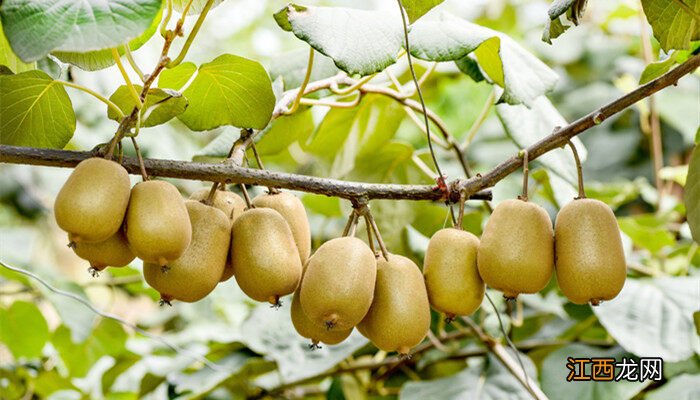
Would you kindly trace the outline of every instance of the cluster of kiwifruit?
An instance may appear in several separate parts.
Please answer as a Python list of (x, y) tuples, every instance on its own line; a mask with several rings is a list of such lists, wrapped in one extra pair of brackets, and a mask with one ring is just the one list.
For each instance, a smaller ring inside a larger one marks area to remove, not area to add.
[(55, 205), (56, 221), (69, 235), (70, 245), (78, 256), (90, 261), (92, 271), (127, 265), (136, 257), (143, 259), (145, 281), (160, 293), (162, 302), (178, 301), (193, 302), (206, 297), (219, 283), (233, 276), (244, 293), (254, 300), (279, 306), (281, 297), (292, 293), (291, 318), (297, 333), (311, 340), (314, 348), (320, 343), (337, 344), (347, 338), (355, 327), (382, 350), (406, 354), (425, 337), (431, 325), (430, 307), (446, 314), (448, 319), (471, 314), (481, 305), (486, 284), (503, 292), (507, 298), (539, 291), (548, 283), (555, 267), (562, 292), (574, 303), (597, 303), (616, 297), (625, 280), (625, 264), (619, 231), (612, 211), (602, 202), (586, 199), (575, 200), (560, 210), (554, 230), (545, 209), (524, 200), (510, 200), (499, 203), (485, 227), (481, 242), (471, 233), (455, 228), (440, 229), (430, 240), (425, 257), (423, 271), (409, 258), (393, 254), (381, 258), (365, 242), (350, 235), (327, 241), (312, 254), (308, 219), (301, 200), (289, 193), (269, 192), (253, 199), (249, 208), (243, 198), (229, 191), (201, 189), (185, 201), (174, 186), (164, 181), (144, 181), (131, 188), (127, 172), (119, 163), (99, 158), (81, 161), (58, 194)]

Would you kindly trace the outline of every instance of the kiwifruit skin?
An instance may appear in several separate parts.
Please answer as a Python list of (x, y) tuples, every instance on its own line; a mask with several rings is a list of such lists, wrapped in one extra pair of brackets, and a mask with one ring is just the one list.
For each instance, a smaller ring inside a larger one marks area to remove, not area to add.
[(311, 239), (310, 228), (307, 213), (300, 199), (291, 193), (287, 192), (280, 192), (272, 194), (262, 194), (254, 198), (252, 202), (254, 207), (272, 208), (279, 212), (285, 219), (288, 223), (292, 231), (295, 242), (297, 246), (302, 264), (306, 263), (311, 251)]
[(321, 327), (313, 323), (304, 313), (299, 300), (299, 291), (297, 290), (294, 295), (292, 301), (290, 313), (292, 322), (295, 329), (300, 336), (310, 339), (315, 344), (320, 342), (329, 345), (334, 345), (342, 342), (351, 334), (353, 329), (343, 330), (339, 330), (335, 329), (329, 330), (324, 327)]
[(71, 174), (57, 195), (54, 206), (55, 218), (59, 226), (70, 234), (70, 240), (74, 242), (98, 242), (106, 240), (115, 234), (121, 227), (129, 200), (131, 183), (127, 172), (119, 163), (101, 158), (90, 158), (80, 162)]
[(554, 268), (554, 236), (552, 224), (548, 214), (543, 208), (533, 203), (517, 199), (511, 199), (502, 202), (495, 208), (484, 229), (478, 252), (477, 263), (480, 276), (487, 285), (504, 293), (507, 298), (514, 298), (521, 293), (536, 293), (545, 287), (551, 278)]
[(274, 302), (274, 299), (295, 292), (301, 278), (302, 268), (297, 248), (294, 242), (291, 230), (285, 219), (275, 210), (268, 208), (257, 208), (245, 211), (234, 223), (232, 229), (232, 235), (231, 258), (234, 276), (239, 286), (247, 296), (257, 301), (267, 301)]
[(228, 218), (221, 210), (194, 200), (189, 200), (185, 202), (192, 228), (192, 241), (184, 253), (177, 259), (169, 263), (167, 272), (163, 272), (160, 265), (151, 263), (144, 263), (144, 275), (146, 282), (160, 293), (164, 299), (174, 299), (186, 302), (194, 302), (202, 299), (216, 287), (223, 272), (229, 249), (231, 225)]
[[(220, 209), (230, 219), (231, 224), (246, 210), (246, 204), (243, 198), (242, 198), (236, 193), (226, 190), (217, 190), (214, 200), (211, 205), (216, 208)], [(190, 199), (193, 200), (204, 201), (209, 197), (210, 188), (201, 188), (191, 194)]]
[(445, 228), (436, 232), (430, 240), (425, 254), (423, 272), (428, 295), (431, 304), (434, 309), (452, 316), (459, 315), (470, 315), (479, 308), (484, 298), (485, 286), (477, 267), (477, 254), (480, 242), (476, 236), (469, 232), (452, 228)]
[(358, 330), (369, 339), (380, 349), (388, 352), (395, 351), (405, 354), (424, 339), (430, 327), (431, 318), (429, 301), (423, 276), (417, 265), (409, 259), (399, 255), (389, 254), (388, 261), (382, 257), (377, 260), (377, 271), (373, 302), (368, 312), (358, 326)]
[(309, 259), (300, 290), (300, 302), (305, 313), (311, 321), (321, 327), (325, 327), (330, 323), (330, 329), (347, 330), (358, 324), (363, 319), (370, 307), (373, 299), (376, 276), (376, 259), (374, 254), (364, 242), (354, 237), (342, 237), (333, 239), (321, 245)]
[[(231, 224), (245, 211), (246, 207), (245, 200), (235, 193), (227, 190), (217, 190), (212, 206), (221, 210), (229, 217)], [(189, 198), (193, 200), (204, 201), (209, 197), (210, 188), (201, 188), (193, 193)], [(231, 264), (230, 255), (227, 260), (225, 269), (219, 282), (225, 282), (233, 276), (233, 268)]]
[(75, 253), (81, 258), (90, 262), (91, 267), (96, 270), (100, 271), (107, 267), (122, 267), (127, 265), (133, 261), (135, 257), (128, 245), (127, 240), (121, 229), (104, 241), (91, 243), (85, 242), (77, 242), (72, 246)]
[(605, 203), (592, 199), (577, 199), (566, 204), (558, 213), (555, 224), (555, 248), (557, 281), (562, 292), (572, 303), (581, 304), (613, 299), (622, 290), (626, 277), (626, 262), (619, 228), (613, 212)]
[(192, 227), (185, 203), (176, 187), (168, 182), (156, 180), (137, 183), (133, 188), (126, 217), (126, 233), (129, 244), (134, 254), (145, 262), (162, 265), (166, 265), (180, 257), (190, 244), (192, 236)]

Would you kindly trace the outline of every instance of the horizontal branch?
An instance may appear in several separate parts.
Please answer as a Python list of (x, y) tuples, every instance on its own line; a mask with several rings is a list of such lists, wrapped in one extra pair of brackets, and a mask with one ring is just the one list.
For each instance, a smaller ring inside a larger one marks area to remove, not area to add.
[[(531, 161), (554, 149), (565, 146), (570, 139), (583, 132), (601, 123), (606, 119), (622, 111), (636, 103), (671, 85), (676, 85), (679, 79), (694, 72), (700, 65), (700, 54), (691, 57), (687, 61), (656, 79), (601, 107), (567, 126), (557, 128), (554, 132), (527, 148), (528, 157)], [(524, 161), (519, 155), (515, 155), (497, 166), (487, 173), (464, 181), (454, 183), (453, 190), (461, 191), (469, 196), (486, 188), (491, 187), (501, 180), (522, 167)]]
[[(150, 176), (154, 176), (215, 182), (238, 183), (295, 190), (348, 199), (380, 199), (431, 200), (435, 201), (443, 199), (443, 193), (435, 187), (422, 185), (375, 184), (352, 182), (301, 175), (240, 167), (229, 163), (216, 164), (173, 160), (151, 159), (144, 159), (145, 168)], [(96, 152), (85, 152), (0, 145), (0, 163), (24, 164), (57, 167), (75, 167), (80, 161), (98, 155)], [(122, 164), (130, 174), (140, 175), (140, 167), (136, 157), (124, 157)], [(482, 191), (471, 197), (476, 200), (491, 200), (491, 191)]]

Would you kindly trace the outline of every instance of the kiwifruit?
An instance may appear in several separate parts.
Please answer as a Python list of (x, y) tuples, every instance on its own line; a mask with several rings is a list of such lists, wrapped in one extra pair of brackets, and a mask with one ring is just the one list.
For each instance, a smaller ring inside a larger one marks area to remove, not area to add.
[(330, 345), (338, 344), (345, 340), (352, 332), (352, 328), (345, 330), (329, 330), (314, 323), (304, 313), (299, 300), (299, 290), (297, 290), (293, 297), (291, 307), (291, 319), (295, 329), (300, 335), (312, 341), (311, 348), (317, 348), (319, 343), (324, 343)]
[(401, 354), (409, 354), (411, 348), (420, 343), (425, 337), (430, 327), (431, 318), (429, 301), (424, 280), (420, 270), (414, 262), (407, 258), (399, 255), (389, 254), (388, 261), (382, 257), (377, 260), (377, 270), (373, 301), (369, 310), (358, 326), (358, 330), (369, 339), (380, 349), (388, 352), (397, 351)]
[(541, 206), (519, 199), (511, 199), (502, 202), (495, 208), (484, 229), (479, 248), (477, 261), (479, 273), (485, 283), (495, 289), (502, 291), (506, 298), (515, 298), (521, 293), (535, 293), (544, 288), (551, 278), (554, 268), (554, 260), (553, 227), (548, 214)]
[(185, 203), (192, 229), (192, 241), (183, 254), (177, 259), (169, 263), (169, 268), (168, 272), (162, 272), (160, 264), (144, 263), (144, 275), (146, 282), (160, 293), (163, 301), (168, 302), (174, 299), (186, 302), (193, 302), (202, 299), (215, 288), (223, 272), (229, 249), (231, 227), (228, 217), (220, 210), (194, 200), (189, 200)]
[[(218, 190), (214, 198), (212, 205), (225, 213), (229, 217), (231, 224), (246, 210), (246, 203), (240, 196), (233, 192), (225, 190)], [(203, 188), (194, 192), (189, 199), (203, 201), (207, 199), (211, 189), (209, 188)], [(220, 281), (223, 282), (229, 280), (233, 275), (233, 269), (229, 255), (225, 268)]]
[(626, 263), (619, 228), (615, 217), (610, 207), (600, 201), (592, 199), (577, 199), (566, 204), (558, 213), (555, 225), (555, 259), (557, 280), (563, 294), (572, 302), (576, 304), (590, 303), (596, 305), (605, 300), (611, 300), (622, 290), (626, 277)]
[(130, 246), (134, 254), (146, 262), (165, 266), (182, 255), (190, 244), (192, 235), (192, 227), (185, 203), (176, 187), (168, 182), (152, 180), (139, 183), (134, 186), (132, 190), (126, 217), (126, 235)]
[(292, 231), (295, 243), (298, 249), (302, 264), (306, 263), (311, 251), (311, 238), (309, 222), (304, 206), (300, 199), (291, 193), (287, 192), (276, 192), (278, 193), (262, 194), (254, 198), (252, 203), (254, 207), (263, 208), (270, 208), (279, 212), (285, 219), (288, 223)]
[(321, 245), (309, 259), (300, 290), (300, 302), (305, 313), (314, 324), (330, 329), (347, 330), (358, 324), (365, 316), (372, 302), (376, 278), (376, 262), (375, 255), (365, 243), (359, 239), (352, 237), (343, 237), (333, 239)]
[(451, 320), (458, 315), (466, 316), (471, 314), (480, 307), (484, 297), (485, 285), (479, 274), (477, 266), (477, 255), (479, 244), (479, 240), (476, 236), (469, 232), (452, 228), (444, 228), (435, 233), (430, 240), (425, 254), (423, 271), (430, 303), (435, 310), (445, 313), (447, 320)]
[(91, 272), (96, 272), (104, 270), (107, 266), (114, 267), (122, 267), (128, 265), (135, 257), (128, 245), (127, 239), (120, 228), (116, 233), (105, 240), (100, 242), (89, 243), (83, 241), (74, 243), (72, 247), (76, 255), (90, 262), (91, 268)]
[[(231, 224), (246, 210), (246, 202), (237, 194), (227, 190), (218, 190), (211, 205), (216, 208), (220, 209), (230, 219)], [(191, 194), (190, 199), (193, 200), (204, 201), (209, 197), (210, 188), (202, 188)]]
[(80, 162), (71, 174), (57, 195), (54, 206), (55, 218), (59, 226), (69, 234), (69, 239), (72, 243), (87, 242), (98, 242), (106, 240), (115, 234), (121, 227), (129, 201), (130, 191), (130, 180), (127, 172), (119, 163), (101, 158), (90, 158)]
[(232, 231), (231, 259), (235, 278), (242, 291), (251, 298), (257, 301), (268, 301), (274, 305), (279, 305), (279, 297), (295, 292), (301, 277), (302, 267), (297, 249), (295, 245), (291, 230), (285, 219), (275, 210), (267, 208), (257, 208), (245, 211), (233, 224)]

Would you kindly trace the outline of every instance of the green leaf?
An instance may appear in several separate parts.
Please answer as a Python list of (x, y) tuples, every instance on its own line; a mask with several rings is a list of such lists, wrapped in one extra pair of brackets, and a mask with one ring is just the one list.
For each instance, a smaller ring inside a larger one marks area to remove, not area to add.
[(552, 40), (557, 38), (563, 34), (571, 26), (564, 25), (559, 17), (551, 20), (547, 20), (545, 24), (545, 28), (543, 32), (542, 39), (545, 43), (552, 44)]
[[(554, 399), (581, 400), (590, 400), (607, 399), (626, 400), (632, 398), (644, 388), (650, 382), (631, 382), (622, 380), (618, 382), (594, 381), (575, 381), (567, 382), (566, 379), (570, 371), (566, 366), (568, 357), (577, 358), (614, 358), (619, 361), (624, 357), (630, 358), (631, 355), (619, 348), (605, 349), (579, 344), (571, 344), (556, 350), (546, 357), (542, 365), (542, 389), (549, 398)], [(586, 374), (591, 375), (590, 364), (586, 369)]]
[(646, 66), (641, 75), (639, 80), (639, 84), (642, 85), (648, 82), (657, 78), (670, 70), (670, 68), (676, 63), (675, 51), (672, 55), (661, 61), (651, 63)]
[(287, 149), (290, 145), (299, 141), (305, 141), (313, 131), (314, 125), (311, 110), (300, 110), (293, 114), (289, 115), (285, 115), (275, 119), (269, 126), (257, 145), (258, 152), (262, 155), (275, 155)]
[(700, 40), (700, 0), (641, 0), (643, 9), (646, 16), (653, 29), (654, 35), (659, 42), (663, 50), (667, 52), (673, 49), (689, 49), (691, 41)]
[(647, 215), (641, 214), (635, 216), (620, 218), (618, 220), (621, 229), (626, 235), (630, 237), (635, 245), (649, 250), (652, 254), (656, 254), (661, 251), (664, 247), (672, 247), (675, 243), (675, 236), (669, 232), (666, 226), (668, 221), (662, 218), (658, 218), (654, 215)]
[(697, 300), (700, 296), (700, 277), (670, 277), (668, 278), (642, 279), (628, 279), (621, 293), (613, 300), (593, 309), (600, 322), (622, 347), (640, 357), (660, 357), (669, 362), (685, 360), (696, 352), (700, 352), (700, 344), (694, 329), (693, 312), (697, 310)]
[[(556, 127), (562, 127), (567, 125), (566, 121), (548, 99), (544, 96), (535, 100), (529, 108), (523, 105), (513, 105), (501, 104), (496, 107), (497, 114), (508, 135), (519, 148), (523, 149), (533, 144), (553, 132)], [(544, 166), (573, 187), (577, 187), (577, 168), (571, 150), (567, 147), (547, 153), (535, 160)], [(586, 147), (575, 137), (572, 141), (578, 150), (581, 161), (585, 162), (587, 155)], [(558, 199), (560, 202), (565, 199)]]
[(0, 65), (8, 67), (12, 72), (17, 73), (23, 72), (35, 69), (35, 63), (25, 63), (14, 53), (4, 34), (2, 27), (2, 22), (0, 19)]
[(311, 212), (328, 217), (342, 217), (343, 215), (341, 208), (340, 199), (336, 197), (331, 197), (322, 195), (306, 193), (302, 197), (302, 201), (305, 207)]
[[(148, 127), (160, 125), (181, 114), (187, 109), (188, 105), (187, 99), (183, 97), (181, 93), (171, 89), (164, 89), (152, 88), (148, 91), (143, 108), (141, 110), (141, 126)], [(122, 85), (113, 93), (110, 99), (114, 103), (122, 110), (123, 114), (129, 114), (136, 104), (132, 94), (126, 85)], [(107, 107), (108, 118), (118, 121), (121, 119), (113, 108)], [(139, 94), (143, 88), (138, 85), (133, 85)]]
[(14, 75), (4, 75), (0, 76), (0, 137), (0, 143), (21, 146), (52, 148), (63, 148), (71, 138), (76, 128), (76, 121), (71, 101), (62, 85), (40, 71), (30, 71)]
[[(327, 370), (336, 365), (359, 349), (367, 344), (367, 340), (357, 332), (353, 332), (345, 341), (337, 345), (325, 346), (318, 350), (311, 352), (308, 348), (309, 341), (297, 334), (289, 318), (283, 318), (268, 306), (261, 304), (254, 309), (251, 315), (241, 326), (241, 339), (251, 350), (277, 362), (281, 381), (286, 382), (306, 378)], [(289, 304), (290, 299), (285, 299), (285, 304)]]
[(116, 357), (127, 352), (126, 347), (127, 334), (119, 323), (115, 321), (105, 319), (97, 326), (84, 342), (73, 342), (69, 328), (63, 325), (57, 328), (52, 337), (52, 342), (59, 354), (61, 358), (71, 372), (71, 376), (78, 377), (85, 376), (95, 362), (105, 355)]
[(546, 65), (506, 35), (501, 33), (469, 22), (446, 13), (439, 13), (435, 18), (421, 19), (412, 26), (409, 37), (411, 45), (411, 53), (418, 58), (431, 61), (453, 61), (462, 59), (470, 53), (475, 52), (479, 65), (492, 81), (505, 89), (499, 101), (514, 104), (524, 103), (530, 107), (536, 98), (553, 89), (558, 76)]
[[(51, 53), (56, 57), (63, 62), (71, 64), (87, 71), (94, 71), (106, 68), (115, 64), (111, 49), (104, 49), (86, 52), (72, 52), (58, 51)], [(158, 28), (162, 18), (162, 7), (154, 18), (149, 28), (136, 38), (130, 41), (128, 45), (131, 51), (137, 50), (151, 38)], [(117, 48), (120, 55), (124, 54), (124, 46), (120, 44)]]
[(356, 160), (359, 156), (368, 155), (378, 151), (386, 142), (392, 138), (405, 114), (398, 103), (386, 97), (377, 95), (368, 95), (363, 98), (358, 106), (353, 108), (334, 108), (329, 111), (318, 127), (311, 140), (304, 148), (309, 152), (317, 156), (331, 165), (330, 177), (339, 178), (349, 173), (355, 168)]
[(306, 42), (316, 50), (332, 59), (339, 68), (351, 75), (367, 75), (381, 71), (395, 62), (403, 44), (403, 31), (400, 17), (397, 12), (359, 10), (339, 7), (308, 7), (292, 4), (275, 13), (275, 20), (282, 29), (293, 32), (295, 36)]
[(29, 358), (41, 357), (42, 350), (49, 337), (49, 331), (47, 323), (42, 314), (35, 304), (23, 301), (16, 301), (6, 310), (0, 307), (0, 339), (9, 349), (15, 358), (25, 357)]
[(649, 392), (644, 399), (648, 400), (686, 399), (688, 400), (698, 398), (700, 395), (700, 375), (691, 375), (685, 374), (673, 379), (659, 388)]
[(585, 10), (588, 0), (555, 0), (550, 7), (548, 11), (549, 18), (553, 21), (557, 19), (566, 12), (568, 19), (577, 26)]
[(692, 234), (695, 241), (700, 243), (700, 145), (696, 145), (689, 166), (684, 194), (684, 198), (688, 223)]
[[(275, 103), (275, 99), (270, 79), (266, 71), (258, 62), (234, 55), (224, 54), (210, 62), (201, 65), (192, 81), (183, 92), (190, 104), (186, 111), (177, 117), (190, 129), (196, 131), (210, 130), (223, 125), (230, 125), (242, 128), (263, 129), (269, 123)], [(159, 85), (177, 90), (191, 78), (193, 64), (186, 64), (181, 67), (176, 68), (160, 78)]]
[(468, 55), (460, 59), (455, 61), (455, 63), (459, 70), (471, 78), (476, 82), (480, 82), (485, 80), (485, 78), (479, 67), (478, 61)]
[(433, 8), (441, 3), (445, 0), (403, 0), (402, 4), (405, 9), (408, 16), (410, 22), (413, 23), (414, 22)]
[(162, 0), (113, 0), (108, 2), (97, 0), (88, 0), (76, 2), (69, 0), (46, 0), (39, 2), (24, 0), (4, 0), (0, 13), (5, 33), (15, 53), (25, 62), (38, 60), (52, 51), (90, 51), (114, 47), (136, 37), (149, 28), (161, 8)]
[[(503, 365), (495, 356), (489, 354), (484, 363), (470, 362), (468, 367), (451, 376), (434, 380), (418, 382), (410, 382), (404, 385), (398, 397), (402, 400), (442, 399), (447, 400), (475, 399), (486, 400), (515, 399), (531, 399), (532, 397), (522, 385)], [(536, 369), (532, 361), (525, 354), (519, 354), (524, 364), (528, 375), (536, 382)]]
[[(91, 335), (97, 318), (95, 313), (84, 305), (72, 298), (60, 295), (53, 292), (43, 286), (38, 286), (42, 293), (51, 303), (58, 314), (64, 326), (68, 327), (70, 330), (71, 337), (74, 342), (83, 342)], [(88, 301), (86, 293), (81, 286), (73, 282), (56, 282), (61, 290), (70, 292)]]
[[(187, 15), (200, 14), (205, 6), (208, 0), (192, 0), (192, 3)], [(173, 9), (181, 14), (189, 0), (173, 0)], [(211, 7), (214, 8), (220, 4), (225, 0), (214, 0), (214, 1)]]
[(176, 90), (181, 90), (197, 71), (197, 66), (191, 62), (184, 62), (173, 68), (162, 71), (159, 77), (159, 86)]

